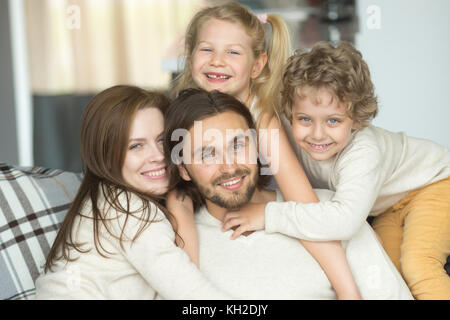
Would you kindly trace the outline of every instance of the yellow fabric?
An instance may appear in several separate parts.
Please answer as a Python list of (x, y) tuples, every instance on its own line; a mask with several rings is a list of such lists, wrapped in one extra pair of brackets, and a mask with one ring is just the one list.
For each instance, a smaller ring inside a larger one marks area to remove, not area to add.
[(450, 254), (450, 177), (411, 192), (405, 197), (386, 211), (374, 219), (372, 226), (382, 240), (384, 248), (408, 285), (415, 299), (427, 300), (429, 299), (450, 300), (450, 278), (445, 271), (444, 267), (447, 258)]

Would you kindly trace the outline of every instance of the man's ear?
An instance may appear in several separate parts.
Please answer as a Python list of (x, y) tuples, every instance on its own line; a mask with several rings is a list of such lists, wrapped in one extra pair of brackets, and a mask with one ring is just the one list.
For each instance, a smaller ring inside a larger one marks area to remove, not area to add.
[(182, 179), (186, 181), (191, 181), (191, 177), (190, 177), (188, 172), (184, 164), (181, 164), (177, 166), (179, 171), (179, 173)]
[(253, 79), (257, 78), (261, 73), (263, 70), (267, 62), (268, 58), (267, 54), (265, 53), (263, 53), (256, 58), (252, 68), (251, 77)]

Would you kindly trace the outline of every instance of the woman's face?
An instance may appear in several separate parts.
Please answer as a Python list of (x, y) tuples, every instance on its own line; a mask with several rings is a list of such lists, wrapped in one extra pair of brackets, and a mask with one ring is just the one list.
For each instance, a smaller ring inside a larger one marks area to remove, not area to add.
[(168, 184), (168, 177), (166, 171), (166, 165), (163, 154), (162, 137), (164, 126), (164, 122), (163, 115), (159, 109), (151, 107), (151, 108), (142, 109), (138, 111), (131, 125), (129, 139), (124, 163), (122, 169), (122, 175), (125, 181), (133, 187), (142, 192), (161, 195), (167, 192)]

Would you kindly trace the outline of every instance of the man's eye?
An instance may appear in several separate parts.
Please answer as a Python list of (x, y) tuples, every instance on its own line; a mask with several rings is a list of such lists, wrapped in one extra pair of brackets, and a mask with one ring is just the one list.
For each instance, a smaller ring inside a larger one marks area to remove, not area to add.
[(202, 158), (205, 159), (209, 159), (214, 157), (215, 155), (215, 151), (213, 150), (208, 150), (210, 151), (206, 151), (202, 154)]

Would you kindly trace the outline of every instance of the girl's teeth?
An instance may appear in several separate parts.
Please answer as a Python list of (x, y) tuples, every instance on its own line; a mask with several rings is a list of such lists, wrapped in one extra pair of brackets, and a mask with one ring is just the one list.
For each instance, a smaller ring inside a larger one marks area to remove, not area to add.
[(158, 171), (145, 173), (145, 175), (153, 177), (158, 176), (165, 174), (166, 170), (164, 169), (166, 168), (162, 169)]
[(221, 75), (219, 76), (211, 74), (207, 74), (208, 79), (209, 78), (216, 79), (218, 78), (223, 79), (228, 79), (229, 77), (230, 76)]
[(243, 178), (238, 178), (240, 179), (232, 180), (232, 181), (221, 184), (221, 185), (226, 186), (230, 186), (235, 184), (241, 181), (242, 179)]

